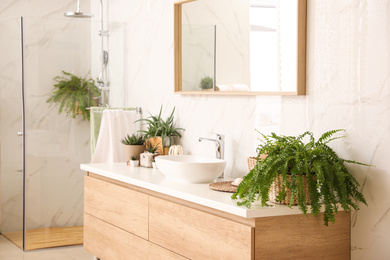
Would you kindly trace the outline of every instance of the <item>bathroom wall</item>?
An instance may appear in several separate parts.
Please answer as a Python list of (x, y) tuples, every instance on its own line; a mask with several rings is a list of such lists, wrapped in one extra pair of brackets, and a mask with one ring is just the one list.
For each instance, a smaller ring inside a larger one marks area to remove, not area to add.
[(390, 259), (390, 250), (388, 243), (390, 236), (390, 162), (387, 157), (390, 152), (390, 138), (388, 134), (390, 129), (390, 85), (389, 80), (390, 28), (390, 3), (385, 0), (370, 1), (366, 0), (308, 0), (307, 71), (307, 95), (292, 97), (262, 96), (255, 97), (209, 96), (189, 96), (173, 94), (173, 0), (109, 0), (109, 16), (111, 21), (127, 23), (125, 53), (125, 66), (127, 99), (126, 104), (130, 106), (143, 106), (146, 117), (150, 113), (158, 113), (160, 105), (164, 106), (165, 116), (176, 106), (176, 125), (186, 129), (181, 142), (186, 154), (202, 154), (214, 156), (214, 144), (197, 142), (195, 137), (207, 135), (209, 131), (226, 135), (226, 158), (228, 162), (226, 174), (232, 176), (241, 176), (247, 173), (246, 158), (254, 154), (258, 142), (255, 128), (264, 133), (276, 132), (281, 134), (294, 135), (310, 130), (317, 136), (328, 130), (342, 128), (347, 129), (346, 137), (333, 146), (342, 157), (376, 165), (376, 168), (350, 167), (351, 171), (361, 183), (361, 187), (369, 206), (361, 205), (361, 211), (352, 213), (352, 259)]

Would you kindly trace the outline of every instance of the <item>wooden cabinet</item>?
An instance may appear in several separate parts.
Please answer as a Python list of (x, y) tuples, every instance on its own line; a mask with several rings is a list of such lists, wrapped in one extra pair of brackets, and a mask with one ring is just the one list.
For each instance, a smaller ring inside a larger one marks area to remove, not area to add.
[(161, 199), (150, 197), (149, 202), (149, 240), (154, 243), (192, 259), (251, 259), (252, 247), (253, 228), (242, 224), (180, 205)]
[(203, 206), (185, 201), (132, 185), (115, 181), (90, 173), (85, 179), (84, 248), (88, 251), (102, 260), (153, 259), (222, 259), (226, 260), (265, 259), (335, 259), (339, 260), (350, 259), (350, 215), (341, 211), (337, 217), (336, 224), (332, 224), (328, 227), (324, 226), (321, 217), (317, 218), (311, 216), (295, 215), (268, 217), (249, 219), (240, 217)]
[(181, 260), (188, 259), (148, 241), (148, 213), (149, 196), (145, 194), (96, 178), (86, 176), (84, 180), (85, 193), (84, 198), (84, 248), (88, 251), (102, 260), (125, 260), (129, 259), (136, 260)]

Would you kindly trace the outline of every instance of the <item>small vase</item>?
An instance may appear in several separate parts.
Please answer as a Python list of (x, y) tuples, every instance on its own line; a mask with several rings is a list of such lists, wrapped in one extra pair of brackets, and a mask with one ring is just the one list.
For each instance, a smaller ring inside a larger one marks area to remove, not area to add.
[(145, 152), (140, 155), (140, 165), (144, 167), (150, 168), (152, 167), (152, 163), (155, 156), (155, 154), (147, 152)]

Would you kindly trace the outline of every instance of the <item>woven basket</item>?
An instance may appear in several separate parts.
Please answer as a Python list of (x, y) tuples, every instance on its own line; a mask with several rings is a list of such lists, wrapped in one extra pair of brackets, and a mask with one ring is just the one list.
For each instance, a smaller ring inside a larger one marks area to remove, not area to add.
[[(257, 157), (249, 157), (247, 158), (248, 166), (249, 170), (252, 170), (256, 164), (258, 159)], [(260, 156), (260, 160), (264, 160), (267, 156), (266, 154), (261, 154)]]
[[(271, 202), (284, 205), (289, 205), (291, 197), (291, 191), (289, 188), (285, 187), (286, 195), (285, 199), (283, 201), (277, 202), (276, 200), (276, 196), (278, 196), (279, 192), (281, 192), (283, 188), (283, 180), (282, 175), (278, 175), (275, 180), (272, 184), (269, 193), (269, 197)], [(304, 186), (306, 198), (306, 204), (310, 205), (310, 199), (308, 186), (307, 177), (305, 176), (303, 177), (304, 181)], [(248, 165), (249, 170), (252, 170), (256, 164), (258, 159), (257, 157), (247, 157)], [(298, 205), (297, 197), (295, 196), (294, 200), (292, 205)], [(291, 176), (287, 176), (287, 182), (291, 182)], [(261, 154), (260, 159), (265, 159), (267, 155), (262, 155)]]
[[(291, 197), (291, 191), (289, 188), (285, 187), (286, 195), (285, 199), (282, 201), (276, 202), (276, 197), (279, 193), (279, 192), (283, 190), (283, 180), (282, 175), (278, 175), (273, 183), (272, 183), (269, 194), (270, 201), (274, 203), (286, 205), (289, 205)], [(304, 176), (303, 175), (305, 193), (306, 199), (306, 204), (310, 204), (310, 198), (308, 184), (308, 177)], [(296, 196), (295, 195), (294, 200), (292, 205), (298, 205), (298, 201)], [(291, 182), (291, 176), (287, 176), (287, 182)]]
[(249, 170), (252, 170), (253, 169), (257, 162), (257, 157), (248, 157), (247, 160)]

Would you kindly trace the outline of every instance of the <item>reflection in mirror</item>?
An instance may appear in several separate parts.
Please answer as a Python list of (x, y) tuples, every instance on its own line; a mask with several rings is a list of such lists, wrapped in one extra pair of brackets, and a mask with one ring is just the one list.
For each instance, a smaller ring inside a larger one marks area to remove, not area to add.
[(182, 59), (184, 66), (182, 66), (182, 91), (210, 91), (214, 90), (215, 58), (215, 26), (205, 25), (182, 25)]
[(297, 64), (295, 54), (297, 47), (297, 0), (250, 0), (250, 57), (251, 79), (251, 90), (261, 92), (272, 91), (276, 92), (285, 91), (295, 91)]
[[(305, 71), (306, 7), (306, 0), (182, 0), (175, 3), (175, 92), (183, 94), (223, 94), (244, 95), (259, 94), (298, 95), (305, 94)], [(203, 78), (214, 73), (215, 91), (202, 92), (201, 83)], [(212, 36), (195, 36), (200, 28), (211, 28), (216, 26), (216, 37), (214, 42)], [(208, 62), (205, 66), (203, 61), (208, 57)], [(212, 65), (215, 71), (210, 72)], [(215, 46), (216, 52), (212, 52)], [(212, 63), (214, 57), (216, 63)]]

